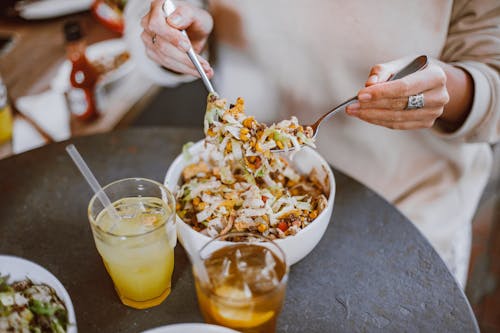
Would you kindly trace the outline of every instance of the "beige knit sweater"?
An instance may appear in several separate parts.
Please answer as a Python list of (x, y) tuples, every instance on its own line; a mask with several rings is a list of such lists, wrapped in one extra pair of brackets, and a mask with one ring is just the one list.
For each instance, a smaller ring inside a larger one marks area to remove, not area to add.
[[(329, 108), (354, 95), (363, 86), (372, 65), (411, 55), (426, 54), (461, 67), (470, 73), (474, 81), (474, 99), (471, 112), (463, 126), (453, 133), (444, 134), (437, 128), (426, 130), (398, 131), (370, 124), (340, 113), (322, 127), (318, 141), (319, 150), (332, 165), (372, 188), (399, 208), (429, 240), (461, 283), (465, 284), (471, 241), (471, 220), (491, 169), (492, 154), (488, 143), (496, 142), (500, 134), (500, 2), (496, 0), (409, 0), (350, 1), (332, 0), (220, 0), (210, 2), (217, 29), (218, 55), (215, 80), (218, 92), (232, 100), (241, 95), (247, 101), (247, 113), (254, 113), (259, 120), (270, 121), (296, 114), (303, 123), (310, 123)], [(160, 69), (146, 60), (138, 38), (140, 31), (138, 20), (149, 9), (149, 1), (130, 1), (127, 11), (127, 38), (134, 47), (134, 55), (146, 73), (156, 81), (169, 86), (193, 79), (175, 76)]]

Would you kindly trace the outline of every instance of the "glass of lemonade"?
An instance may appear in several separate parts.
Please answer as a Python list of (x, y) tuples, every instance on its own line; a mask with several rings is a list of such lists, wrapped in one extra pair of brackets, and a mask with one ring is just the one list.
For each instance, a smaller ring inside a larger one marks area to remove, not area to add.
[(224, 326), (243, 332), (275, 332), (277, 318), (283, 304), (288, 276), (288, 269), (283, 251), (272, 241), (262, 236), (249, 233), (230, 233), (213, 239), (199, 250), (198, 259), (194, 261), (193, 269), (199, 306), (206, 322)]
[(171, 279), (174, 263), (174, 248), (176, 244), (175, 211), (175, 200), (172, 194), (161, 184), (151, 180), (139, 178), (130, 178), (117, 181), (107, 185), (103, 189), (115, 208), (120, 218), (116, 219), (103, 206), (96, 196), (91, 199), (88, 209), (88, 215), (97, 249), (103, 260), (105, 266), (112, 279), (116, 290), (123, 304), (140, 309), (148, 308), (160, 304), (169, 295), (171, 286)]

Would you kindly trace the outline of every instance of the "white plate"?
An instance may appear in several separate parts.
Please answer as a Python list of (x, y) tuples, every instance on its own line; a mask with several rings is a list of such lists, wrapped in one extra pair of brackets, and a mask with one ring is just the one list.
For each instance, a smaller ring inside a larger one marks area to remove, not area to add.
[[(89, 45), (86, 50), (86, 55), (89, 60), (92, 61), (102, 58), (114, 57), (127, 50), (127, 47), (123, 39), (111, 39)], [(54, 78), (51, 83), (51, 88), (56, 91), (60, 92), (64, 92), (70, 87), (69, 78), (71, 71), (71, 64), (69, 60), (65, 60), (58, 70)], [(118, 80), (130, 73), (134, 67), (133, 61), (129, 58), (128, 60), (115, 69), (105, 74), (98, 82), (99, 85), (105, 85)]]
[(4, 255), (0, 255), (0, 273), (3, 275), (10, 275), (9, 281), (10, 283), (28, 278), (35, 283), (43, 283), (48, 285), (53, 288), (59, 297), (65, 304), (68, 312), (68, 317), (70, 325), (67, 331), (69, 333), (77, 333), (76, 320), (73, 306), (69, 295), (64, 287), (58, 279), (46, 269), (35, 263), (19, 257)]
[(159, 327), (142, 332), (143, 333), (202, 333), (200, 332), (207, 333), (237, 333), (239, 332), (225, 327), (207, 324), (199, 323), (184, 323), (182, 324), (176, 324)]
[(19, 12), (19, 16), (27, 20), (31, 20), (48, 19), (88, 10), (89, 10), (94, 0), (74, 0), (70, 1), (66, 0), (42, 0), (44, 1), (29, 2), (25, 4), (18, 5), (16, 8)]

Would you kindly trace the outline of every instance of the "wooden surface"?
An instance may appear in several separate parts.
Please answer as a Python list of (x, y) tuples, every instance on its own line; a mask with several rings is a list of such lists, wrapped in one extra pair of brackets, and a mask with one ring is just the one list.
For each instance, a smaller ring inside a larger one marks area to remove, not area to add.
[(0, 72), (8, 88), (10, 94), (13, 99), (26, 95), (38, 93), (46, 89), (57, 68), (65, 59), (65, 50), (63, 30), (63, 23), (71, 19), (76, 19), (80, 21), (89, 44), (108, 39), (120, 37), (119, 35), (106, 29), (93, 18), (90, 12), (60, 18), (41, 21), (10, 20), (4, 19), (0, 22), (0, 34), (13, 34), (14, 39), (12, 47), (5, 53), (0, 56)]
[[(10, 97), (14, 101), (23, 96), (37, 94), (49, 88), (50, 83), (60, 66), (66, 60), (63, 26), (66, 21), (74, 19), (78, 20), (82, 25), (88, 45), (104, 40), (121, 37), (120, 35), (108, 30), (96, 21), (89, 11), (60, 18), (40, 21), (28, 21), (17, 19), (0, 19), (0, 35), (13, 35), (13, 45), (0, 55), (0, 73), (7, 87)], [(142, 110), (156, 94), (159, 88), (132, 72), (131, 78), (127, 78), (128, 83), (120, 84), (113, 93), (115, 102), (109, 103), (99, 119), (91, 123), (84, 123), (72, 118), (71, 125), (72, 136), (78, 136), (106, 132), (116, 128), (127, 126)], [(10, 144), (0, 145), (0, 158), (11, 155), (12, 151)], [(137, 91), (136, 86), (131, 80), (141, 80), (141, 89)]]

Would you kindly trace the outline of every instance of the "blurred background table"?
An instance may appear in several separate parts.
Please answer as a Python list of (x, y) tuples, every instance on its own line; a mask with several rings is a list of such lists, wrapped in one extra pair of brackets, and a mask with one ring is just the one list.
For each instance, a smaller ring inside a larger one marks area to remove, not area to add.
[[(102, 26), (89, 11), (85, 12), (47, 20), (28, 21), (17, 18), (0, 18), (0, 36), (12, 36), (12, 43), (0, 55), (0, 73), (7, 87), (9, 94), (13, 101), (23, 96), (37, 94), (47, 90), (60, 67), (66, 58), (65, 44), (63, 32), (63, 24), (69, 20), (77, 20), (81, 23), (85, 36), (88, 45), (110, 39), (121, 38), (120, 34), (111, 31)], [(77, 136), (101, 133), (128, 126), (159, 91), (159, 87), (155, 86), (148, 80), (136, 76), (127, 79), (129, 80), (119, 88), (123, 90), (120, 95), (129, 96), (123, 101), (117, 101), (109, 108), (96, 121), (89, 123), (71, 120), (71, 136)], [(7, 156), (12, 153), (10, 144), (0, 144), (0, 158)]]
[[(409, 331), (432, 332), (478, 332), (477, 324), (466, 297), (436, 253), (413, 225), (392, 206), (369, 189), (343, 174), (335, 171), (337, 187), (333, 217), (322, 240), (309, 256), (291, 268), (286, 300), (278, 325), (278, 332), (402, 332)], [(64, 151), (65, 143), (56, 143), (0, 161), (0, 253), (20, 256), (39, 263), (57, 276), (67, 289), (73, 301), (80, 332), (138, 332), (152, 327), (181, 322), (201, 322), (189, 262), (179, 243), (176, 248), (172, 293), (159, 307), (141, 311), (128, 308), (120, 303), (94, 245), (85, 210), (92, 193)], [(168, 167), (185, 142), (198, 140), (203, 134), (200, 129), (176, 128), (144, 128), (119, 131), (107, 134), (72, 139), (103, 185), (119, 178), (142, 176), (162, 182)]]

